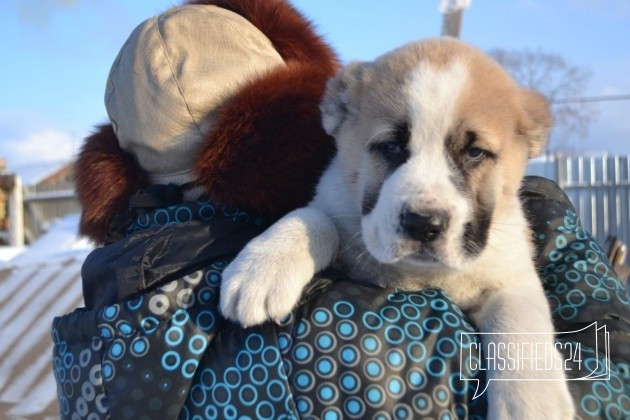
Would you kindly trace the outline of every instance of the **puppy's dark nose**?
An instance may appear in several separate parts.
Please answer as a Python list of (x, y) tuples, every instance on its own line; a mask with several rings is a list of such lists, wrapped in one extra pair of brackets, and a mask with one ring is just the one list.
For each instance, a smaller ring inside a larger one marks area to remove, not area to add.
[(401, 217), (401, 225), (403, 230), (406, 235), (415, 240), (425, 243), (431, 242), (437, 239), (447, 228), (448, 218), (446, 214), (441, 212), (435, 212), (417, 213), (409, 211), (404, 211)]

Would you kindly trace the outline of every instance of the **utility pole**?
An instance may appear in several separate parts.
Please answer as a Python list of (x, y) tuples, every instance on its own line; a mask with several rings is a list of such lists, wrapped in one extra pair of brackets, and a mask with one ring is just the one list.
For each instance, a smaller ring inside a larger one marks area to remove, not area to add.
[(23, 196), (22, 185), (20, 177), (16, 175), (6, 173), (6, 164), (4, 159), (0, 159), (0, 229), (4, 230), (8, 228), (8, 242), (10, 246), (19, 247), (24, 246), (24, 226), (23, 203)]
[(440, 0), (440, 3), (438, 7), (439, 11), (443, 14), (442, 36), (448, 36), (458, 38), (460, 37), (463, 13), (464, 10), (469, 7), (472, 0)]
[(24, 240), (25, 236), (24, 234), (23, 189), (21, 178), (17, 175), (13, 175), (13, 188), (9, 197), (9, 205), (10, 229), (9, 242), (11, 246), (18, 247), (24, 246), (25, 242)]

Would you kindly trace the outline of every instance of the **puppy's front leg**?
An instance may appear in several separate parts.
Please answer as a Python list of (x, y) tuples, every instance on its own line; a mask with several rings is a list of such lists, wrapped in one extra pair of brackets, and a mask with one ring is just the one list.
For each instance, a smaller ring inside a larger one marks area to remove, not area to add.
[(493, 380), (488, 386), (488, 418), (493, 419), (513, 418), (518, 419), (542, 418), (551, 419), (573, 419), (574, 407), (563, 370), (563, 358), (554, 346), (554, 332), (549, 307), (542, 288), (538, 285), (512, 287), (498, 290), (490, 296), (477, 313), (473, 314), (481, 331), (488, 334), (482, 334), (482, 356), (487, 362), (487, 380)]
[(298, 302), (304, 288), (313, 275), (331, 263), (339, 247), (339, 239), (337, 230), (331, 219), (323, 212), (313, 208), (305, 207), (287, 214), (262, 234), (250, 242), (224, 271), (221, 289), (220, 307), (224, 316), (247, 327), (260, 324), (270, 319), (277, 321), (288, 315)]

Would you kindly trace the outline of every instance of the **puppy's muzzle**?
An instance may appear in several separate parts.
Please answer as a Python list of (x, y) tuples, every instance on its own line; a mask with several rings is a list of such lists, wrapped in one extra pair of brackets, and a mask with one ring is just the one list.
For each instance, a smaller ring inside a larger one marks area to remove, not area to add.
[(401, 227), (404, 234), (410, 239), (424, 243), (429, 243), (436, 240), (446, 231), (448, 224), (448, 216), (445, 212), (437, 211), (431, 211), (415, 212), (407, 210), (402, 212), (401, 219)]

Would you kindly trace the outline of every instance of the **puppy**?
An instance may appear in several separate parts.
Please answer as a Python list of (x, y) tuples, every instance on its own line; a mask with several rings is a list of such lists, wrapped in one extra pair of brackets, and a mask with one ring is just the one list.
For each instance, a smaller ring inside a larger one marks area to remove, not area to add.
[[(442, 288), (468, 314), (482, 333), (528, 333), (524, 335), (484, 335), (481, 342), (535, 342), (544, 345), (544, 360), (557, 367), (560, 356), (553, 346), (553, 327), (550, 310), (534, 265), (529, 229), (517, 194), (528, 159), (539, 154), (546, 142), (551, 123), (549, 107), (540, 95), (517, 86), (499, 65), (478, 50), (454, 39), (437, 39), (406, 45), (371, 62), (350, 64), (329, 82), (321, 105), (324, 129), (336, 139), (338, 153), (320, 180), (315, 197), (309, 206), (289, 213), (258, 238), (254, 239), (225, 270), (221, 292), (221, 308), (225, 316), (246, 326), (284, 317), (292, 310), (312, 275), (334, 262), (354, 278), (401, 290), (417, 290), (430, 287)], [(489, 371), (487, 379), (542, 379), (538, 381), (497, 381), (488, 388), (489, 414), (490, 418), (572, 418), (573, 405), (562, 370), (558, 367), (551, 370)]]

